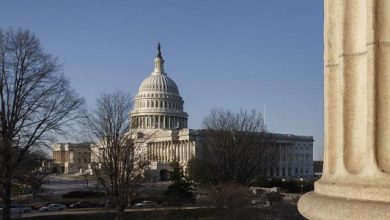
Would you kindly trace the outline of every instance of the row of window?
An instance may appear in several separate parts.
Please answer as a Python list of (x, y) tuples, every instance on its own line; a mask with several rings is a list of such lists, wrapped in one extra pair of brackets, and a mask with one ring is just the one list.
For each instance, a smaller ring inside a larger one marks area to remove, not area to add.
[[(289, 161), (289, 162), (293, 161), (297, 161), (299, 160), (303, 162), (303, 160), (307, 160), (306, 161), (311, 159), (310, 154), (300, 154), (296, 153), (294, 154), (282, 154), (282, 161)], [(269, 157), (265, 156), (264, 158), (266, 162), (274, 162), (276, 158), (277, 161), (278, 159), (279, 158), (272, 155), (273, 156)]]
[(160, 108), (166, 108), (179, 109), (183, 109), (183, 103), (176, 102), (172, 102), (159, 100), (145, 100), (141, 101), (137, 101), (137, 106), (143, 108), (155, 108), (153, 107)]
[[(310, 158), (310, 154), (300, 154), (297, 153), (293, 154), (289, 154), (288, 157), (288, 161), (297, 160), (298, 160), (298, 158), (302, 160), (305, 159), (305, 160), (309, 160)], [(283, 154), (283, 161), (286, 161), (287, 157), (287, 154)]]
[(308, 145), (304, 146), (293, 146), (291, 145), (287, 147), (283, 147), (283, 145), (281, 145), (282, 150), (295, 150), (293, 149), (298, 150), (309, 150), (309, 146)]
[(163, 91), (169, 91), (169, 90), (177, 92), (177, 88), (173, 86), (169, 86), (163, 85), (164, 86), (156, 85), (155, 85), (151, 84), (153, 85), (149, 85), (142, 87), (144, 88), (156, 90)]
[(270, 167), (268, 175), (271, 176), (280, 176), (280, 172), (281, 170), (281, 176), (284, 177), (290, 177), (302, 175), (308, 175), (309, 173), (309, 172), (308, 168), (305, 168), (305, 169), (301, 167), (302, 168), (294, 167), (296, 168), (288, 167), (287, 169), (284, 167), (282, 167), (280, 171), (278, 166), (275, 169)]
[(138, 94), (137, 97), (146, 98), (179, 98), (176, 96), (172, 96), (164, 94), (154, 93), (148, 93), (146, 94)]

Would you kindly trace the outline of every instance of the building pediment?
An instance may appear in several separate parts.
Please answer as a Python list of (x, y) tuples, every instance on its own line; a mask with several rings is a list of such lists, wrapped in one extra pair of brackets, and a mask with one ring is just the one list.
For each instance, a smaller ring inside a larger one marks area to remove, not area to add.
[(167, 137), (171, 137), (172, 136), (172, 132), (168, 130), (165, 130), (159, 129), (153, 132), (148, 135), (147, 136), (152, 139), (157, 138)]

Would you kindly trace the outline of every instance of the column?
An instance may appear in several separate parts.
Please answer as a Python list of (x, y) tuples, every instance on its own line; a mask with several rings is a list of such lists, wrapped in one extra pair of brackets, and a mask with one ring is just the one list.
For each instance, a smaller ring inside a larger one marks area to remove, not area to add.
[(187, 142), (188, 143), (186, 140), (184, 143), (184, 156), (183, 160), (186, 161), (188, 161), (188, 154), (187, 156), (188, 149), (187, 151), (188, 147), (188, 146)]
[(180, 157), (181, 161), (184, 161), (184, 142), (182, 142), (184, 141), (180, 142), (181, 156)]
[(169, 142), (164, 142), (166, 147), (166, 161), (169, 162)]
[(174, 144), (171, 140), (170, 144), (171, 148), (170, 146), (170, 153), (171, 161), (173, 161), (175, 157), (174, 154)]
[(162, 143), (163, 142), (159, 142), (159, 144), (161, 151), (160, 150), (161, 154), (161, 161), (164, 161), (164, 151)]
[(178, 142), (177, 147), (178, 160), (181, 161), (181, 142)]
[(167, 148), (166, 142), (162, 142), (164, 150), (164, 162), (167, 162), (168, 160), (167, 155), (168, 157)]
[(170, 142), (167, 141), (166, 143), (167, 147), (167, 162), (170, 162), (171, 161), (170, 157), (171, 159), (171, 155), (170, 150), (171, 146)]
[(154, 148), (152, 144), (153, 143), (149, 143), (151, 151), (151, 160), (154, 161), (155, 159), (154, 152)]
[(178, 142), (177, 149), (178, 157), (178, 161), (181, 161), (182, 160), (181, 155), (181, 142)]
[(150, 161), (151, 161), (151, 151), (150, 146), (147, 146), (147, 156), (148, 156), (147, 160)]
[(160, 143), (158, 142), (157, 144), (159, 152), (159, 161), (162, 161), (162, 147)]
[(174, 145), (174, 151), (175, 159), (178, 160), (179, 159), (178, 156), (179, 158), (178, 151), (178, 145), (177, 141)]
[(156, 148), (155, 143), (151, 143), (153, 144), (154, 154), (154, 160), (157, 161), (158, 161), (157, 146)]
[(149, 128), (149, 116), (145, 116), (145, 128)]
[(191, 159), (190, 148), (191, 146), (190, 141), (187, 141), (187, 160), (190, 160)]
[(185, 161), (185, 141), (182, 141), (181, 144), (181, 152), (182, 150), (181, 155), (181, 160), (184, 161)]
[(161, 153), (161, 147), (159, 143), (156, 143), (158, 151), (158, 160), (161, 161), (162, 160)]
[(323, 175), (315, 184), (315, 191), (304, 195), (299, 201), (298, 207), (300, 212), (308, 219), (340, 219), (390, 219), (390, 71), (390, 0), (325, 0), (324, 39), (324, 101), (325, 114), (324, 121), (324, 146), (325, 144)]

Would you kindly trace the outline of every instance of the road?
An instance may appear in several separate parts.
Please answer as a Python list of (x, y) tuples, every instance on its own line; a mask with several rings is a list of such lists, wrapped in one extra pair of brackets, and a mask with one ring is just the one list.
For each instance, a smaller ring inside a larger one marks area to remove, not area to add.
[(55, 196), (62, 195), (71, 191), (91, 191), (96, 190), (96, 181), (94, 180), (89, 180), (88, 182), (88, 186), (86, 185), (86, 181), (81, 177), (78, 176), (76, 177), (60, 175), (52, 175), (49, 179), (49, 183), (43, 184), (42, 188), (43, 187), (46, 191), (47, 196)]

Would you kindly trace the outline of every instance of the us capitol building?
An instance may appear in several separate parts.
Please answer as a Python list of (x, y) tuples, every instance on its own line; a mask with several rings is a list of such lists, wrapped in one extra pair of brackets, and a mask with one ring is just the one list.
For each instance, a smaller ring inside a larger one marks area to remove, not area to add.
[[(196, 156), (196, 152), (201, 148), (202, 139), (201, 130), (188, 129), (188, 115), (184, 110), (184, 103), (183, 99), (180, 95), (178, 87), (174, 81), (169, 77), (164, 68), (164, 60), (161, 53), (160, 45), (158, 45), (158, 53), (154, 61), (154, 70), (141, 84), (138, 92), (134, 99), (134, 108), (130, 115), (132, 123), (132, 131), (134, 134), (134, 139), (139, 151), (150, 163), (150, 172), (153, 179), (166, 180), (170, 169), (170, 162), (176, 160), (187, 170), (187, 162), (192, 158)], [(265, 155), (262, 159), (264, 163), (264, 170), (262, 171), (267, 177), (288, 178), (292, 178), (313, 177), (313, 137), (284, 134), (272, 134), (275, 139), (269, 147), (263, 149)], [(72, 170), (63, 167), (78, 163), (69, 159), (66, 163), (61, 156), (61, 152), (68, 155), (71, 153), (64, 150), (65, 148), (53, 147), (54, 160), (61, 168), (69, 173), (81, 172), (76, 168)], [(74, 146), (72, 154), (77, 155), (77, 150)], [(56, 157), (62, 159), (57, 161)], [(80, 145), (81, 148), (86, 146)], [(78, 166), (72, 165), (73, 168)]]

